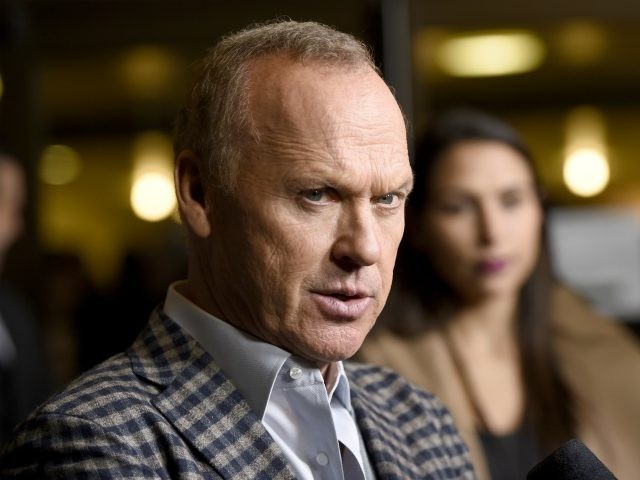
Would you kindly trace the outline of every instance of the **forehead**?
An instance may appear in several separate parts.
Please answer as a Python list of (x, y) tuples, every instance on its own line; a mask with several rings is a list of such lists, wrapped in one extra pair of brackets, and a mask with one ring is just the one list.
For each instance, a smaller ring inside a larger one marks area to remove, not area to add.
[(326, 131), (332, 127), (340, 128), (349, 124), (363, 128), (377, 125), (381, 128), (396, 127), (397, 120), (402, 118), (398, 105), (383, 80), (369, 66), (333, 66), (323, 62), (311, 62), (302, 63), (280, 56), (268, 56), (251, 63), (249, 75), (249, 105), (254, 125), (259, 131), (270, 128), (314, 128)]
[(465, 140), (454, 145), (445, 151), (434, 166), (431, 178), (431, 186), (436, 188), (451, 185), (486, 186), (509, 186), (515, 183), (529, 183), (533, 181), (533, 173), (527, 160), (520, 152), (501, 142), (489, 140)]
[(249, 102), (253, 127), (257, 137), (253, 151), (256, 161), (269, 162), (272, 169), (283, 164), (296, 170), (302, 168), (310, 172), (331, 170), (339, 172), (354, 166), (364, 164), (387, 170), (401, 166), (409, 170), (404, 120), (395, 99), (382, 79), (370, 67), (341, 68), (314, 63), (302, 64), (280, 57), (262, 59), (251, 67), (250, 77)]

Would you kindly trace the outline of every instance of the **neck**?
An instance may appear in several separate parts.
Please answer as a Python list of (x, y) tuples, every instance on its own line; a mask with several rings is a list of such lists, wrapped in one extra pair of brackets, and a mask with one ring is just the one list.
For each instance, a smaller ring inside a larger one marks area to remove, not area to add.
[(486, 344), (491, 349), (507, 343), (511, 344), (515, 339), (516, 329), (515, 331), (518, 304), (517, 295), (496, 297), (472, 304), (466, 305), (459, 309), (448, 324), (448, 330), (456, 341)]
[[(268, 341), (254, 333), (249, 331), (242, 325), (235, 324), (234, 322), (230, 321), (230, 317), (224, 314), (224, 310), (219, 307), (212, 295), (208, 295), (208, 291), (198, 287), (204, 284), (200, 279), (195, 281), (190, 277), (179, 292), (199, 307), (209, 313), (243, 331), (263, 341)], [(331, 362), (327, 363), (319, 363), (318, 367), (324, 380), (327, 391), (331, 390), (336, 382), (338, 377), (338, 367), (336, 362)]]
[(325, 385), (327, 392), (330, 392), (337, 380), (338, 376), (338, 368), (337, 363), (333, 362), (328, 364), (324, 364), (319, 366)]

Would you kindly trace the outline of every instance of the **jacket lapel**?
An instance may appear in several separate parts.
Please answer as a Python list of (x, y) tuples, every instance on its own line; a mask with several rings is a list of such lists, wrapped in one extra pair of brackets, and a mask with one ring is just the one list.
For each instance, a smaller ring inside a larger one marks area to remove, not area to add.
[(163, 313), (158, 311), (153, 314), (148, 327), (129, 351), (134, 372), (163, 387), (158, 395), (152, 398), (152, 402), (159, 411), (223, 478), (231, 480), (237, 478), (276, 479), (294, 479), (293, 473), (280, 449), (240, 393), (217, 366), (209, 354)]
[(395, 385), (384, 382), (376, 382), (374, 378), (368, 378), (363, 382), (358, 382), (359, 377), (372, 374), (367, 372), (359, 373), (350, 366), (350, 383), (353, 407), (358, 425), (378, 479), (383, 480), (429, 479), (433, 480), (442, 479), (447, 467), (433, 453), (438, 451), (438, 445), (432, 444), (429, 438), (437, 438), (440, 434), (421, 409), (418, 413), (404, 399), (402, 391), (394, 392)]
[(356, 416), (357, 423), (378, 479), (395, 479), (414, 478), (407, 469), (409, 454), (406, 450), (406, 446), (401, 437), (401, 433), (395, 425), (397, 422), (393, 417), (391, 412), (384, 410), (371, 394), (363, 392), (351, 382), (352, 405)]

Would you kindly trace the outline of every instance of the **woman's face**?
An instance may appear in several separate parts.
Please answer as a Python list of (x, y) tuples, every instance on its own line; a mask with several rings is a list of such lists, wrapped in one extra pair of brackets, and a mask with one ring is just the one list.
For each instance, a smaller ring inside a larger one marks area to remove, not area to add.
[(444, 152), (434, 165), (432, 175), (427, 186), (428, 198), (414, 242), (429, 254), (438, 272), (465, 301), (474, 302), (498, 296), (513, 295), (517, 293), (533, 269), (539, 254), (542, 219), (542, 212), (532, 173), (523, 156), (510, 147), (497, 141), (469, 140), (454, 145)]

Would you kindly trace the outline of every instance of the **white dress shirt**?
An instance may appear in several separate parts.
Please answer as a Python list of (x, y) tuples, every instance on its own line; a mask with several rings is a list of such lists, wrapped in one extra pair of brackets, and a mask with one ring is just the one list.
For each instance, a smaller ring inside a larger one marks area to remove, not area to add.
[(364, 448), (351, 406), (349, 384), (341, 361), (329, 366), (335, 380), (328, 390), (320, 371), (317, 366), (280, 348), (262, 341), (205, 312), (180, 293), (182, 281), (169, 286), (164, 306), (164, 312), (198, 342), (211, 356), (242, 394), (286, 456), (297, 477), (303, 480), (326, 479), (371, 480), (373, 470)]

